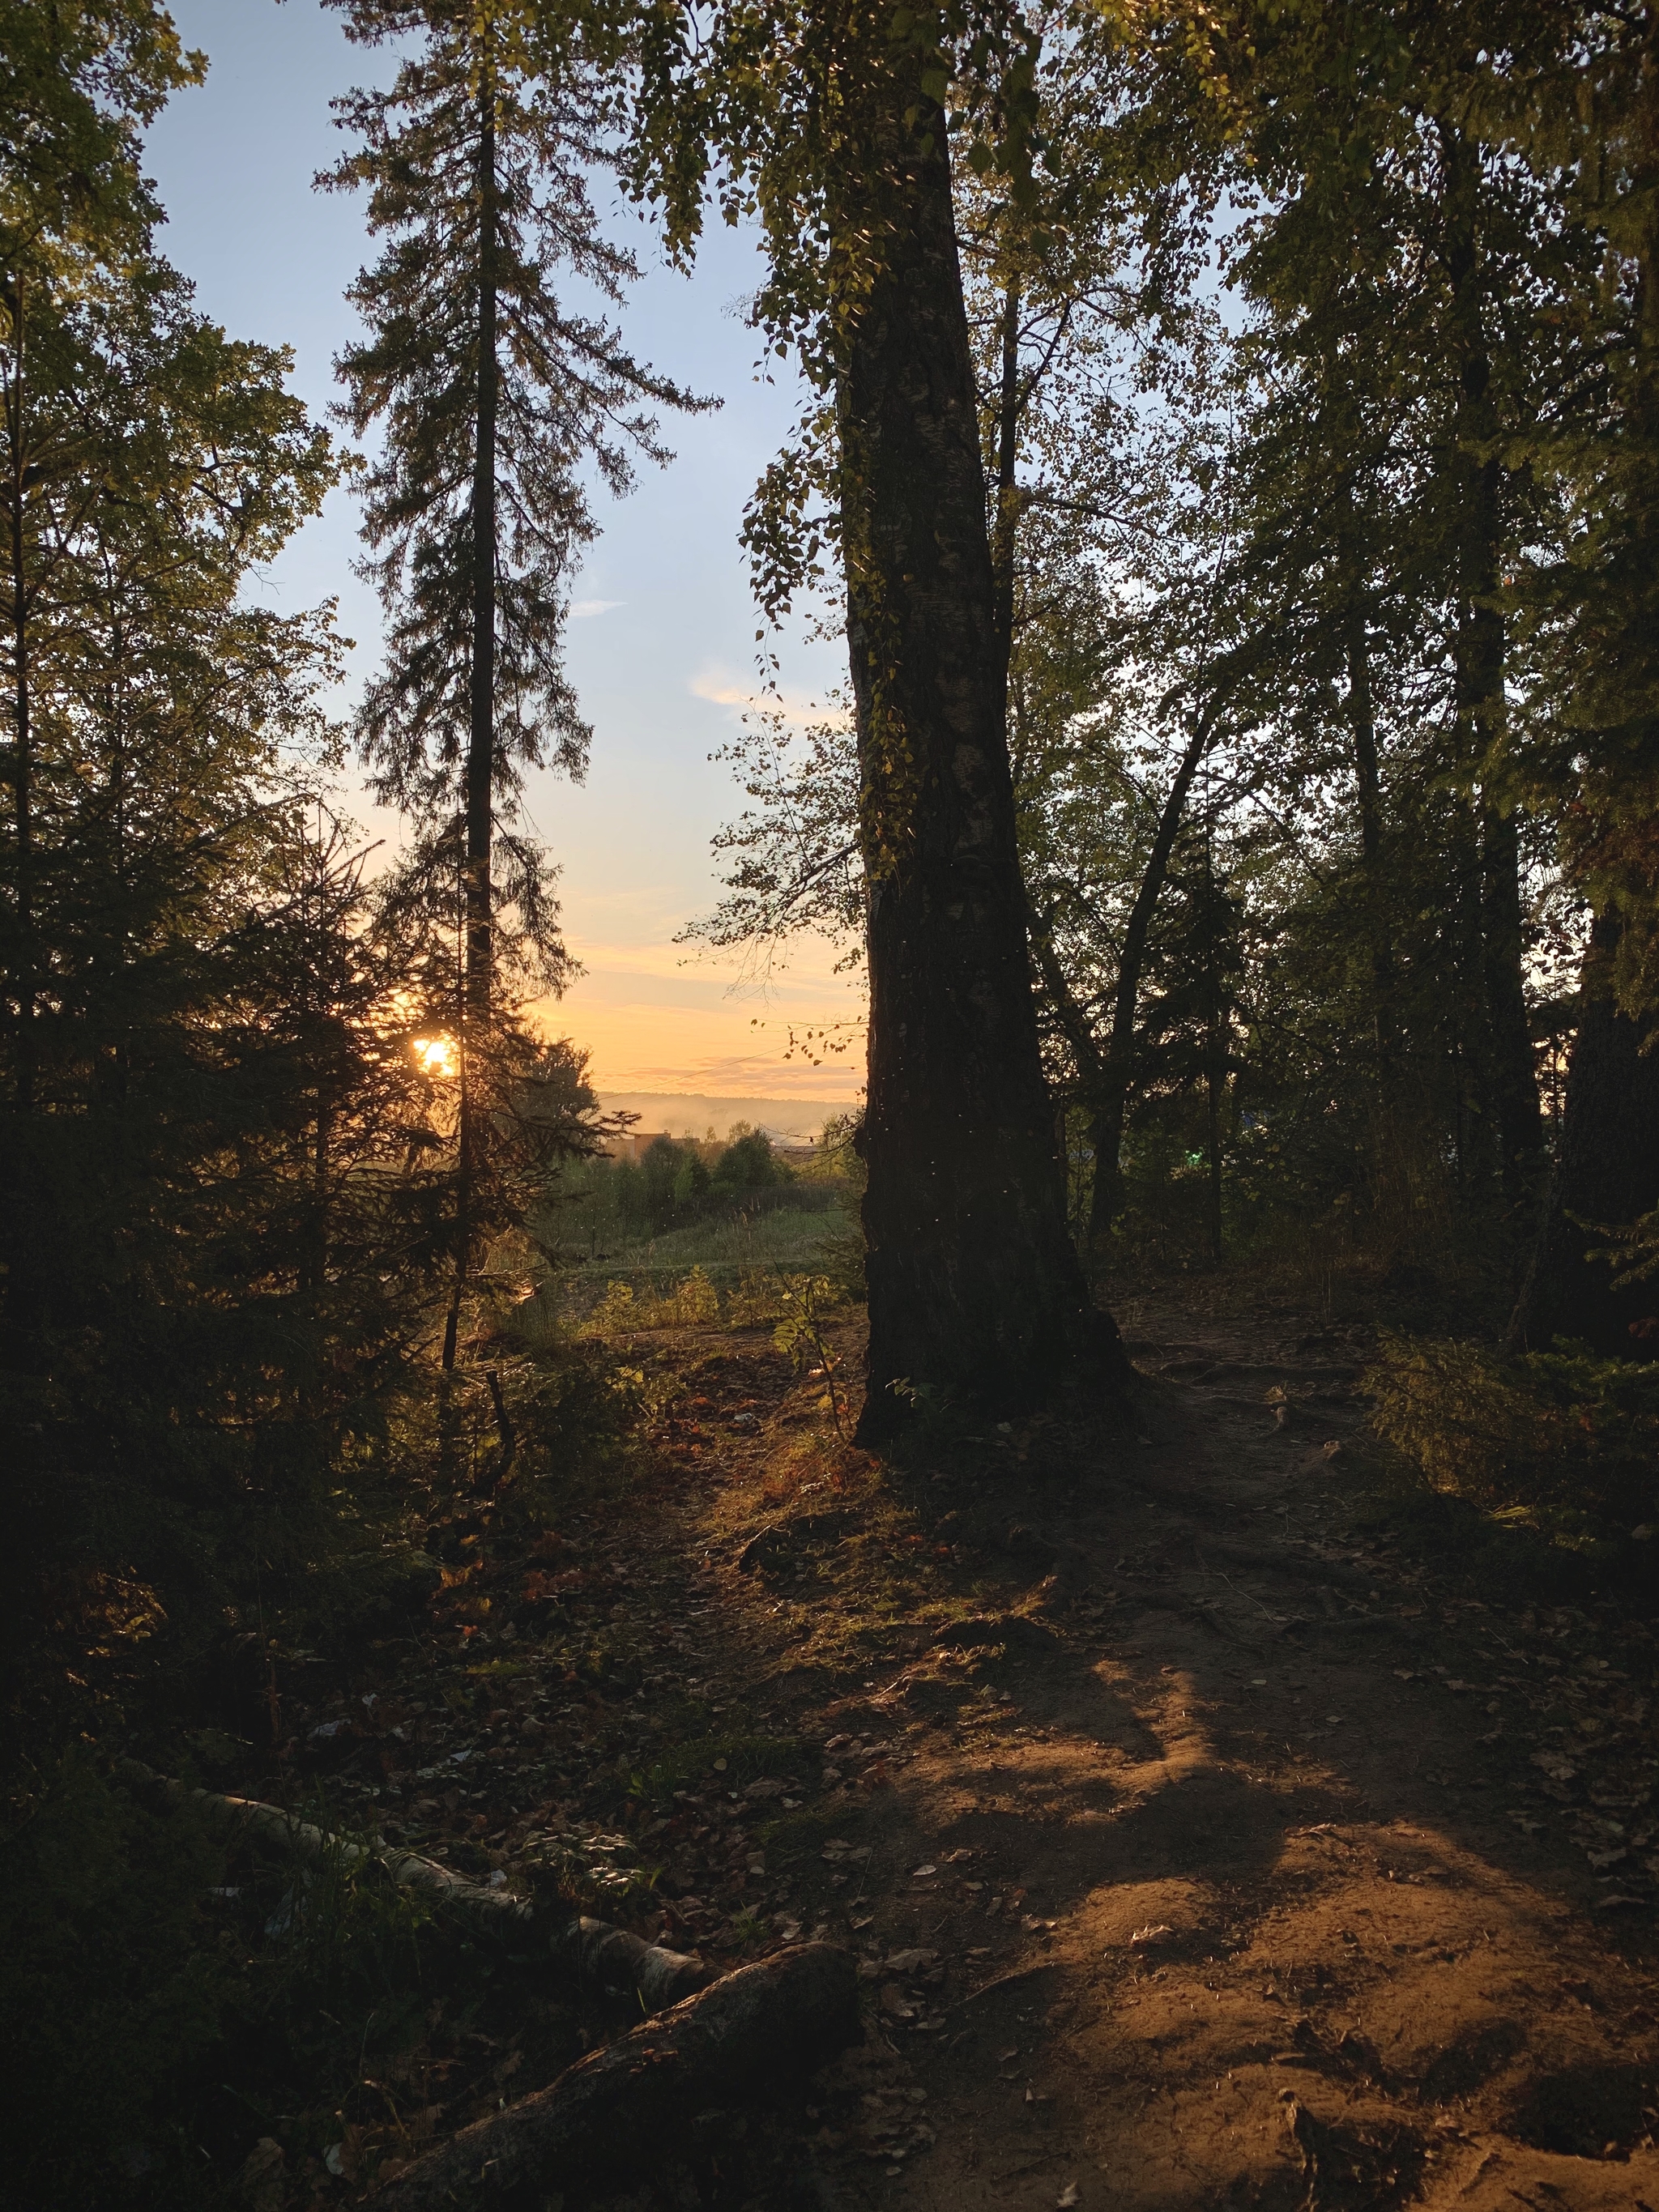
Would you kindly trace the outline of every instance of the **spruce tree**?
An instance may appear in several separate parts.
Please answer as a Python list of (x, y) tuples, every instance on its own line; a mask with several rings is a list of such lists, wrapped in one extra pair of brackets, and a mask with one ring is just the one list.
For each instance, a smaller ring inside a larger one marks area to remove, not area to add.
[(330, 981), (361, 933), (362, 913), (294, 895), (295, 876), (310, 881), (299, 781), (329, 748), (315, 694), (337, 674), (325, 613), (283, 619), (244, 600), (249, 574), (319, 502), (335, 472), (327, 441), (284, 388), (285, 356), (232, 341), (195, 311), (186, 284), (131, 237), (106, 258), (43, 255), (0, 343), (0, 467), (27, 495), (9, 519), (5, 677), (19, 711), (10, 763), (13, 800), (0, 841), (0, 959), (9, 1004), (0, 1042), (0, 1145), (9, 1165), (0, 1211), (0, 1452), (9, 1487), (5, 1630), (27, 1630), (50, 1587), (70, 1650), (111, 1577), (153, 1593), (176, 1647), (259, 1561), (267, 1588), (327, 1542), (331, 1468), (343, 1430), (365, 1427), (397, 1364), (403, 1274), (386, 1208), (358, 1209), (358, 1228), (318, 1234), (319, 1124), (384, 1156), (402, 1077), (380, 1060), (389, 982), (371, 1010)]
[(412, 817), (416, 836), (391, 896), (405, 925), (419, 915), (459, 938), (450, 1030), (456, 1041), (459, 1087), (452, 1295), (441, 1357), (454, 1364), (460, 1301), (473, 1263), (504, 991), (510, 975), (557, 990), (568, 969), (546, 854), (523, 830), (520, 800), (526, 770), (550, 765), (580, 778), (590, 738), (562, 664), (562, 638), (573, 562), (597, 530), (583, 476), (591, 465), (613, 495), (629, 488), (633, 455), (665, 459), (649, 407), (700, 405), (633, 357), (609, 322), (564, 305), (556, 287), (567, 276), (615, 304), (638, 270), (632, 257), (603, 236), (588, 182), (603, 154), (605, 106), (593, 59), (567, 25), (546, 27), (514, 0), (335, 0), (357, 42), (413, 41), (389, 91), (358, 91), (337, 104), (339, 120), (361, 143), (322, 182), (368, 190), (368, 225), (386, 244), (349, 294), (368, 330), (337, 362), (351, 430), (382, 440), (362, 481), (366, 566), (388, 615), (386, 662), (361, 708), (357, 737), (378, 797)]

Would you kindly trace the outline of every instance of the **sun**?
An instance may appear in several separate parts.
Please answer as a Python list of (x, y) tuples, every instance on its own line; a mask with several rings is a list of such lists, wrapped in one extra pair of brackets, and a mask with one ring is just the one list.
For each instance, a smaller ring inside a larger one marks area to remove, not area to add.
[(415, 1039), (414, 1048), (420, 1071), (429, 1079), (441, 1080), (453, 1079), (457, 1071), (457, 1054), (453, 1041), (446, 1036)]

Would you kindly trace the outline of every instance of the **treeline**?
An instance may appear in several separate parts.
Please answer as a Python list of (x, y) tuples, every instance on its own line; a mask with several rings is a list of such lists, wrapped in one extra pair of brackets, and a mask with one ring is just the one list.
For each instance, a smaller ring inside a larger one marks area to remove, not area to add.
[(623, 1159), (604, 1170), (596, 1164), (587, 1171), (590, 1185), (601, 1176), (609, 1187), (605, 1194), (626, 1232), (661, 1234), (677, 1225), (714, 1214), (730, 1214), (772, 1202), (797, 1182), (797, 1170), (777, 1158), (767, 1133), (738, 1125), (726, 1143), (660, 1135), (647, 1146), (637, 1162)]

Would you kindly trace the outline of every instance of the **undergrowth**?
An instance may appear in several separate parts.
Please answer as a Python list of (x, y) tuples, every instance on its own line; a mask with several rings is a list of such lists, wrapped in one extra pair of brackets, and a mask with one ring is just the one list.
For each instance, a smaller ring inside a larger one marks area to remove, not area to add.
[(804, 1309), (815, 1316), (844, 1303), (846, 1295), (830, 1277), (781, 1268), (745, 1267), (727, 1283), (717, 1284), (701, 1264), (678, 1281), (658, 1282), (647, 1274), (634, 1280), (612, 1278), (586, 1311), (579, 1313), (580, 1292), (570, 1292), (576, 1335), (588, 1343), (609, 1343), (634, 1331), (685, 1328), (742, 1329), (771, 1323), (798, 1322)]
[(1584, 1346), (1564, 1343), (1553, 1351), (1510, 1358), (1476, 1342), (1403, 1337), (1384, 1332), (1378, 1358), (1362, 1380), (1376, 1431), (1406, 1455), (1433, 1491), (1461, 1498), (1504, 1523), (1528, 1525), (1567, 1545), (1646, 1532), (1659, 1515), (1659, 1365), (1601, 1358)]
[(489, 1995), (478, 1960), (430, 1941), (428, 1910), (334, 1820), (334, 1847), (302, 1871), (270, 1866), (211, 1831), (188, 1805), (153, 1809), (77, 1750), (10, 1801), (0, 1849), (0, 2000), (9, 2090), (0, 2137), (9, 2203), (77, 2212), (108, 2207), (204, 2208), (223, 2203), (223, 2174), (252, 2130), (280, 2142), (291, 2169), (313, 2159), (320, 2170), (371, 2169), (370, 2137), (404, 2138), (379, 2083), (422, 2051), (441, 2070), (453, 2065), (448, 2038), (434, 2035), (447, 2009), (453, 2034), (470, 2030)]

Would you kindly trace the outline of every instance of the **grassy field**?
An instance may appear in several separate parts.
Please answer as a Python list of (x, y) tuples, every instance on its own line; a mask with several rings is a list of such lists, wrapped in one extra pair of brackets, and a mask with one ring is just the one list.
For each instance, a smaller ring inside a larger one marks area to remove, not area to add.
[(551, 1200), (541, 1209), (533, 1225), (538, 1243), (555, 1258), (574, 1283), (622, 1278), (667, 1279), (699, 1266), (718, 1279), (759, 1268), (811, 1267), (823, 1238), (846, 1234), (856, 1223), (858, 1196), (850, 1182), (831, 1176), (805, 1176), (721, 1197), (717, 1188), (669, 1212), (678, 1217), (651, 1225), (641, 1207), (626, 1204), (628, 1171), (604, 1159), (574, 1164), (564, 1171)]
[(558, 1279), (559, 1303), (572, 1317), (585, 1318), (616, 1292), (630, 1291), (642, 1319), (653, 1305), (690, 1285), (708, 1285), (720, 1294), (723, 1314), (736, 1297), (746, 1317), (757, 1318), (775, 1302), (769, 1295), (781, 1278), (826, 1275), (842, 1282), (856, 1252), (857, 1212), (851, 1202), (826, 1205), (820, 1201), (811, 1206), (787, 1204), (735, 1215), (704, 1218), (657, 1236), (617, 1240), (583, 1256), (574, 1237), (564, 1240), (565, 1267)]

